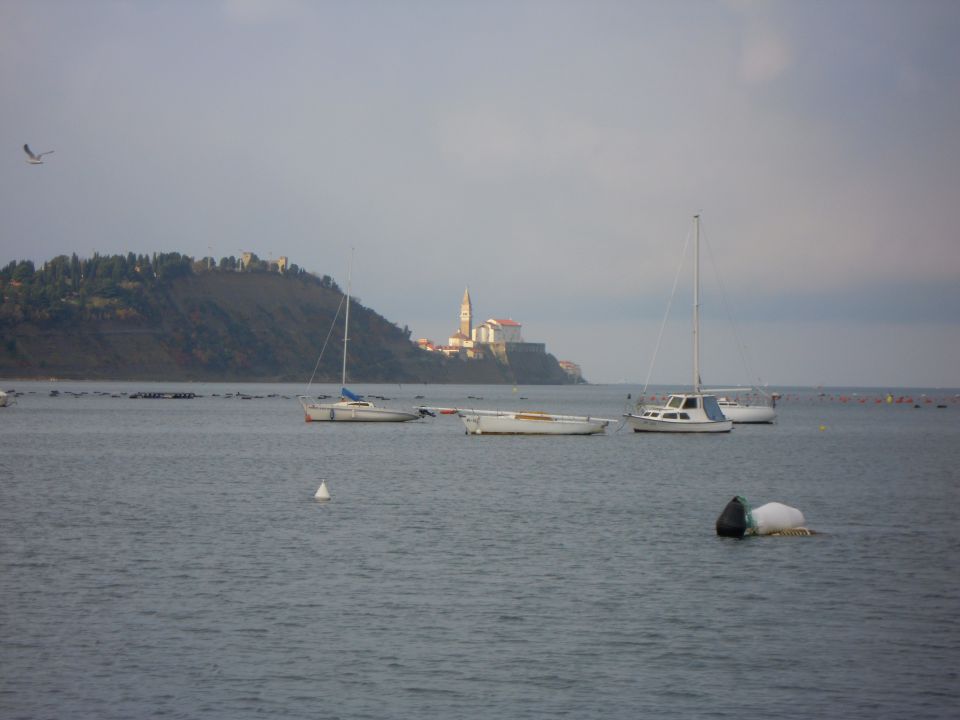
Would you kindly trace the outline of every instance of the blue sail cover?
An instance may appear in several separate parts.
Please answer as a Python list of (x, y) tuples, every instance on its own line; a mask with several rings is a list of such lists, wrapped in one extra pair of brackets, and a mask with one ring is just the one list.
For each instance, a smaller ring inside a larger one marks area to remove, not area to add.
[(364, 397), (353, 393), (344, 386), (341, 390), (341, 396), (353, 401), (361, 401)]

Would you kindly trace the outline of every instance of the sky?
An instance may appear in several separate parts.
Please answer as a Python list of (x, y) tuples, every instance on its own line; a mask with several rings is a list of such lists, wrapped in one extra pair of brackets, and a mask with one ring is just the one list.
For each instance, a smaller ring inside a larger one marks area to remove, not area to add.
[[(706, 385), (960, 387), (960, 236), (951, 214), (960, 199), (960, 6), (954, 0), (838, 0), (831, 2), (728, 0), (600, 0), (208, 1), (0, 0), (0, 264), (27, 259), (39, 263), (60, 254), (180, 252), (199, 258), (253, 251), (263, 258), (280, 256), (344, 285), (353, 247), (352, 289), (361, 302), (420, 337), (442, 342), (458, 328), (460, 298), (469, 286), (476, 323), (491, 317), (515, 319), (529, 342), (543, 342), (558, 359), (577, 362), (589, 381), (688, 385), (692, 379), (692, 215), (701, 214), (701, 374)], [(38, 167), (24, 163), (23, 144), (54, 152)]]

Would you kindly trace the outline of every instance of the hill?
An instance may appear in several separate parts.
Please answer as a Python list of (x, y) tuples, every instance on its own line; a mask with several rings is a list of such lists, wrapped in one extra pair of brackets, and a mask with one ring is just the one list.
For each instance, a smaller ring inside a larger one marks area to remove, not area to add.
[[(315, 382), (339, 382), (342, 356), (343, 292), (329, 276), (318, 277), (293, 266), (280, 273), (257, 260), (242, 269), (233, 258), (193, 260), (176, 252), (149, 256), (95, 256), (90, 259), (61, 256), (36, 269), (31, 262), (12, 262), (0, 271), (0, 374), (4, 377), (190, 381), (307, 381), (316, 369)], [(493, 358), (466, 361), (423, 351), (410, 341), (409, 333), (371, 309), (352, 301), (349, 355), (349, 380), (354, 382), (563, 384), (571, 382), (552, 355), (508, 354), (504, 363)], [(329, 333), (329, 340), (318, 365), (318, 359)]]

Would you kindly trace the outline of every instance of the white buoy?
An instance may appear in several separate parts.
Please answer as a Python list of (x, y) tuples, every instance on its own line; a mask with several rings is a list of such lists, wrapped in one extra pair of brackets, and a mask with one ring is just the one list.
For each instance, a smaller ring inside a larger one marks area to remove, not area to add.
[(322, 501), (329, 501), (331, 498), (325, 480), (321, 482), (321, 483), (314, 496), (315, 499)]

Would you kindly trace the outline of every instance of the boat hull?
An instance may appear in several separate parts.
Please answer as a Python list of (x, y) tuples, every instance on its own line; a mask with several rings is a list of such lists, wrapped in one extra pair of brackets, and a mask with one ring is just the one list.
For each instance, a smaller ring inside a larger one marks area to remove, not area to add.
[(725, 406), (721, 405), (721, 409), (725, 417), (735, 423), (750, 423), (754, 424), (773, 423), (776, 419), (776, 412), (772, 407), (766, 406)]
[(628, 423), (635, 432), (695, 433), (715, 433), (730, 432), (734, 424), (729, 419), (722, 421), (714, 421), (710, 420), (700, 421), (657, 419), (645, 418), (631, 413), (625, 416)]
[(526, 418), (521, 414), (508, 413), (496, 414), (477, 414), (462, 412), (459, 413), (468, 434), (483, 435), (590, 435), (604, 432), (609, 421), (596, 419), (528, 414)]
[(373, 406), (357, 407), (346, 404), (333, 403), (329, 404), (317, 403), (313, 404), (304, 404), (305, 422), (405, 422), (419, 419), (419, 414), (405, 411)]

